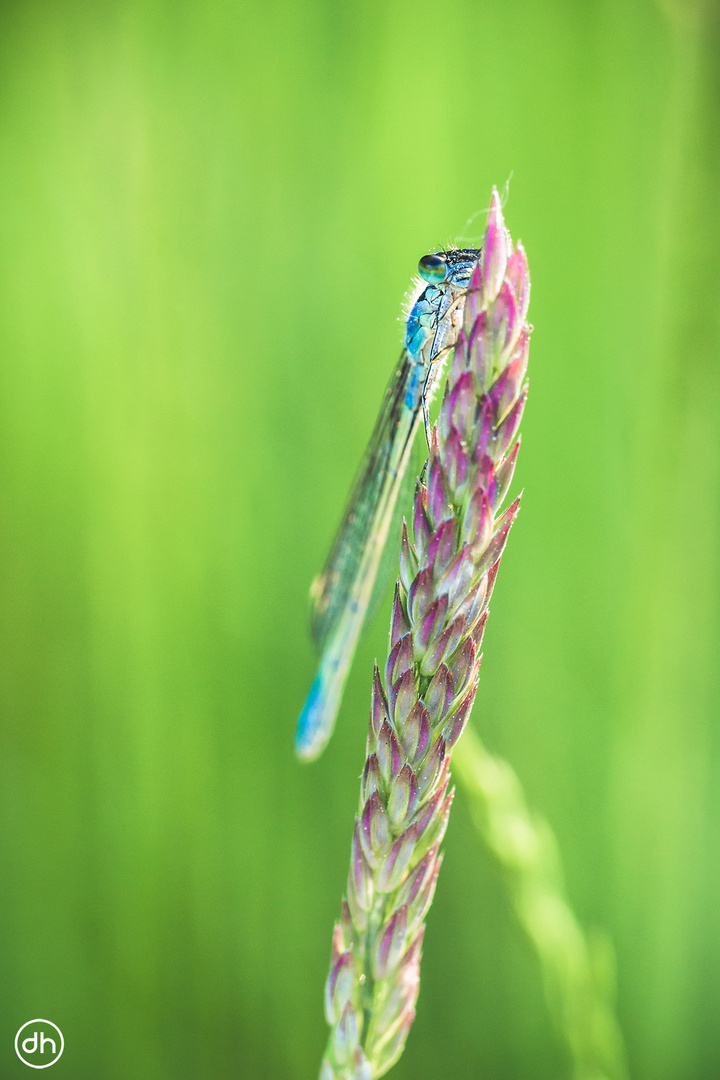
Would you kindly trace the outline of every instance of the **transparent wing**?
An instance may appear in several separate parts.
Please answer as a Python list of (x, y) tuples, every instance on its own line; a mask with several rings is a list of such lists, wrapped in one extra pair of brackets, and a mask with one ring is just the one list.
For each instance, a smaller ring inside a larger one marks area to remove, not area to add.
[(297, 753), (307, 759), (318, 757), (331, 735), (361, 630), (366, 618), (416, 431), (419, 425), (425, 379), (422, 363), (412, 360), (404, 350), (392, 376), (337, 535), (323, 571), (313, 586), (312, 633), (321, 653), (320, 665), (299, 719), (295, 741)]
[(411, 359), (404, 349), (386, 389), (381, 408), (363, 458), (337, 533), (324, 567), (311, 589), (312, 606), (311, 629), (313, 639), (319, 649), (323, 648), (332, 634), (357, 584), (358, 575), (368, 543), (377, 542), (378, 511), (387, 512), (388, 496), (392, 504), (389, 509), (392, 516), (407, 461), (407, 451), (418, 427), (424, 382), (421, 364)]

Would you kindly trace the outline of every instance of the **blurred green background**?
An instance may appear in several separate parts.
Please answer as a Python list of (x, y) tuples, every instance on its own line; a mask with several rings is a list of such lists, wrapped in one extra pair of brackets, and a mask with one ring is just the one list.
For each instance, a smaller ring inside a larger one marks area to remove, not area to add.
[[(386, 648), (388, 602), (362, 641), (335, 738), (319, 764), (303, 768), (292, 755), (294, 724), (315, 667), (307, 632), (307, 587), (322, 562), (399, 346), (401, 303), (419, 256), (469, 232), (479, 236), (491, 186), (510, 183), (505, 220), (528, 251), (533, 282), (531, 388), (516, 488), (526, 490), (494, 598), (475, 719), (490, 750), (507, 757), (560, 840), (569, 896), (583, 925), (609, 931), (616, 947), (618, 1008), (634, 1080), (715, 1080), (720, 1073), (720, 886), (718, 656), (720, 37), (714, 4), (563, 0), (347, 0), (193, 0), (5, 0), (0, 9), (0, 864), (0, 1076), (26, 1075), (11, 1046), (17, 1027), (37, 1015), (57, 1022), (67, 1039), (57, 1076), (157, 1080), (315, 1077), (325, 1041), (321, 993), (346, 874), (364, 745), (372, 659)], [(446, 838), (446, 859), (428, 926), (417, 1022), (394, 1076), (546, 1080), (570, 1075), (571, 1063), (549, 1020), (538, 963), (514, 919), (498, 870), (481, 848), (461, 793)]]

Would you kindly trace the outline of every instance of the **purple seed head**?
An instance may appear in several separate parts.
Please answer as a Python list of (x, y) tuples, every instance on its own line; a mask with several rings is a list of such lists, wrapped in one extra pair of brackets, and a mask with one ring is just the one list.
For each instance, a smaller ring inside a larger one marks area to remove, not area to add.
[(462, 301), (462, 328), (458, 330), (437, 423), (433, 429), (425, 478), (415, 489), (411, 528), (404, 521), (400, 541), (400, 570), (393, 600), (388, 657), (381, 674), (376, 665), (373, 680), (366, 760), (361, 783), (361, 802), (353, 835), (347, 898), (335, 932), (325, 1002), (331, 1032), (320, 1080), (370, 1080), (385, 1073), (402, 1051), (415, 1014), (424, 919), (431, 903), (441, 862), (439, 851), (454, 795), (449, 786), (452, 751), (467, 724), (478, 688), (482, 640), (500, 560), (519, 507), (519, 499), (501, 509), (513, 479), (519, 450), (518, 430), (527, 395), (529, 276), (524, 248), (513, 245), (504, 223), (499, 196), (494, 189), (479, 258)]

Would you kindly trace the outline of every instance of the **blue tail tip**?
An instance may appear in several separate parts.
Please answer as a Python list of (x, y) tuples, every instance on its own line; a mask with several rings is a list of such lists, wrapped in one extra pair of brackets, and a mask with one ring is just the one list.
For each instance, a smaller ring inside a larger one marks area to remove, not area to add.
[(295, 745), (296, 753), (302, 758), (308, 760), (318, 756), (325, 744), (328, 734), (324, 729), (322, 721), (324, 712), (323, 705), (323, 682), (319, 671), (314, 679), (299, 717), (295, 737)]

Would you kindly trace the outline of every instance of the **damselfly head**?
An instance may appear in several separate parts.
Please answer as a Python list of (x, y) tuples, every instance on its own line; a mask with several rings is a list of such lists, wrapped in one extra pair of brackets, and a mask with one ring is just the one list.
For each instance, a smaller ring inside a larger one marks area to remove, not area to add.
[(448, 270), (448, 265), (444, 254), (427, 254), (419, 260), (418, 269), (420, 276), (427, 282), (431, 284), (438, 284), (445, 280)]

